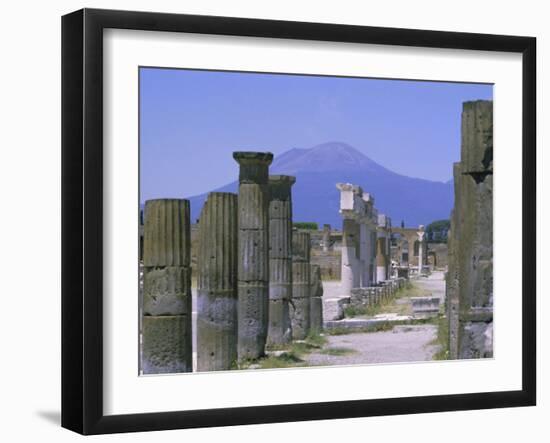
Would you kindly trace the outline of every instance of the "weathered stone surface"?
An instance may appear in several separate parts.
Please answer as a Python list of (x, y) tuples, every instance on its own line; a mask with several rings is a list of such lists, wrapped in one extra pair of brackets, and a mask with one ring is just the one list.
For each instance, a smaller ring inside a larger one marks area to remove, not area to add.
[[(303, 284), (309, 287), (310, 283), (310, 264), (307, 262), (292, 262), (292, 281), (293, 285)], [(294, 293), (292, 297), (296, 296)], [(309, 297), (309, 290), (308, 295)]]
[(478, 100), (463, 103), (462, 122), (461, 163), (464, 173), (477, 173), (492, 172), (493, 168), (493, 101)]
[(422, 297), (410, 297), (411, 304), (413, 313), (438, 313), (439, 309), (440, 297), (424, 296)]
[(269, 246), (267, 230), (239, 230), (239, 242), (238, 246), (239, 250), (238, 273), (238, 277), (239, 281), (268, 281), (269, 277), (269, 258), (268, 254)]
[(323, 288), (321, 278), (321, 273), (320, 266), (315, 264), (310, 264), (310, 298), (311, 296), (310, 305), (310, 331), (313, 333), (318, 333), (322, 331), (323, 327)]
[[(311, 297), (293, 297), (293, 298), (290, 304), (290, 313), (292, 328), (292, 337), (296, 340), (302, 340), (306, 338), (310, 331), (310, 325)], [(304, 286), (304, 291), (299, 293), (305, 293), (305, 284)], [(309, 292), (309, 288), (307, 288), (307, 292)]]
[(295, 177), (282, 175), (269, 176), (269, 298), (269, 321), (267, 342), (268, 346), (276, 346), (288, 343), (292, 338), (289, 303), (292, 296), (292, 269), (291, 265), (292, 253), (292, 207), (291, 188), (295, 181)]
[(190, 213), (189, 200), (175, 199), (146, 200), (145, 209), (143, 259), (145, 267), (186, 266), (190, 266)]
[(237, 203), (237, 195), (229, 193), (210, 193), (201, 213), (199, 232), (197, 311), (197, 371), (211, 371), (231, 369), (236, 366), (237, 356)]
[(141, 368), (144, 374), (192, 371), (191, 309), (190, 229), (189, 210), (189, 201), (173, 199), (147, 200), (145, 208), (144, 233), (144, 251), (143, 255), (144, 267), (141, 326), (142, 330), (142, 355)]
[(493, 358), (493, 322), (466, 322), (461, 324), (460, 337), (459, 358), (462, 359), (485, 358)]
[(323, 312), (324, 322), (331, 321), (335, 321), (340, 320), (344, 318), (344, 307), (350, 304), (350, 297), (340, 297), (338, 298), (329, 298), (323, 300)]
[(224, 291), (219, 290), (215, 292), (199, 288), (197, 292), (197, 371), (206, 371), (228, 370), (236, 367), (237, 357), (237, 307), (236, 288)]
[(238, 206), (239, 208), (239, 230), (268, 230), (268, 212), (269, 196), (267, 183), (259, 184), (246, 183), (239, 186)]
[(270, 259), (284, 259), (291, 260), (292, 256), (292, 224), (291, 219), (270, 219), (269, 228), (269, 255)]
[[(492, 312), (493, 299), (493, 156), (492, 117), (492, 101), (477, 101), (464, 103), (462, 118), (462, 137), (461, 162), (454, 165), (455, 191), (455, 204), (451, 219), (451, 229), (448, 242), (449, 249), (448, 260), (446, 307), (449, 320), (449, 349), (451, 358), (481, 358), (492, 355), (492, 321), (487, 321), (487, 312)], [(490, 331), (491, 340), (486, 337), (485, 331)]]
[(191, 270), (187, 267), (167, 267), (165, 268), (146, 268), (144, 271), (143, 314), (156, 316), (163, 315), (173, 315), (190, 314), (191, 310)]
[(238, 287), (239, 300), (238, 307), (238, 357), (240, 361), (245, 360), (256, 359), (264, 354), (268, 327), (268, 311), (269, 307), (268, 292), (268, 282), (239, 282)]
[(143, 330), (142, 369), (144, 374), (152, 374), (186, 372), (192, 371), (191, 336), (191, 321), (189, 316), (183, 315), (176, 316), (143, 316)]
[(290, 304), (289, 299), (280, 298), (276, 299), (271, 298), (269, 304), (269, 320), (267, 343), (268, 346), (272, 346), (283, 345), (291, 342), (292, 338), (292, 329), (290, 317)]
[(292, 256), (293, 262), (310, 262), (310, 253), (311, 245), (310, 234), (307, 232), (298, 232), (293, 232), (292, 239)]
[(268, 207), (269, 203), (268, 168), (273, 158), (273, 154), (258, 152), (234, 152), (233, 157), (239, 164), (238, 235), (238, 360), (256, 359), (264, 355), (266, 341), (268, 329), (268, 316), (269, 296), (268, 292), (269, 272), (269, 228)]
[(268, 152), (254, 152), (242, 151), (240, 152), (233, 152), (233, 157), (239, 164), (240, 168), (239, 173), (239, 183), (243, 184), (250, 183), (267, 183), (268, 177), (268, 167), (271, 163), (273, 159), (273, 154)]

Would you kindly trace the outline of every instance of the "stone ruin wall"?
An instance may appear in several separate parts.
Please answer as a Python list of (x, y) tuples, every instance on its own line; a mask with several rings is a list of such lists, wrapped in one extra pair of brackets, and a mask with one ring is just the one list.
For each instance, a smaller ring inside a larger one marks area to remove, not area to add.
[(448, 238), (449, 256), (449, 265), (446, 284), (447, 295), (446, 306), (449, 323), (449, 346), (450, 358), (481, 358), (493, 356), (493, 136), (493, 108), (492, 101), (464, 102), (462, 118), (461, 162), (454, 164), (455, 204), (451, 217), (451, 230)]

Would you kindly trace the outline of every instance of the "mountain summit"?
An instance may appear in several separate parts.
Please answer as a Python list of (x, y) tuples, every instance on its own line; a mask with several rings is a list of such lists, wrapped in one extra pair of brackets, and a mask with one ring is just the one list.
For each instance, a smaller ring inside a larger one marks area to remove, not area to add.
[[(453, 202), (453, 184), (408, 177), (392, 172), (370, 159), (360, 151), (347, 144), (339, 142), (329, 142), (306, 149), (295, 148), (276, 156), (270, 168), (270, 173), (292, 175), (296, 176), (296, 182), (292, 191), (294, 220), (304, 222), (316, 222), (321, 226), (326, 223), (338, 228), (342, 227), (339, 212), (339, 192), (336, 188), (336, 183), (345, 182), (356, 184), (362, 187), (364, 191), (373, 194), (375, 198), (375, 205), (379, 211), (391, 217), (394, 226), (398, 226), (403, 220), (407, 226), (428, 225), (431, 221), (449, 218)], [(199, 216), (207, 194), (190, 197), (192, 220), (196, 220)], [(214, 191), (222, 192), (238, 192), (238, 184), (236, 181)]]
[(292, 149), (276, 157), (269, 171), (276, 173), (283, 173), (291, 175), (298, 172), (319, 172), (341, 170), (345, 171), (356, 170), (360, 170), (364, 172), (390, 172), (370, 159), (365, 155), (356, 149), (349, 145), (341, 142), (330, 142), (315, 146), (309, 149)]

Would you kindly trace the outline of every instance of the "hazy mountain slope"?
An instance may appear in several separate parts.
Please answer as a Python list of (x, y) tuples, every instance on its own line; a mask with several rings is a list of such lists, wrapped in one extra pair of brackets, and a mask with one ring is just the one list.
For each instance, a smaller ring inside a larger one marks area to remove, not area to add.
[[(359, 151), (343, 143), (333, 142), (316, 146), (310, 149), (292, 149), (276, 157), (270, 169), (270, 173), (296, 175), (297, 181), (293, 188), (294, 216), (295, 221), (314, 221), (320, 224), (328, 223), (336, 227), (341, 227), (341, 219), (339, 213), (339, 192), (334, 185), (339, 182), (347, 182), (360, 185), (364, 190), (375, 196), (375, 203), (380, 212), (391, 216), (394, 227), (399, 225), (403, 219), (408, 227), (420, 224), (427, 224), (435, 220), (448, 218), (453, 204), (453, 189), (450, 183), (437, 182), (408, 177), (394, 173), (373, 161)], [(191, 198), (192, 219), (196, 221), (206, 197), (206, 193)], [(236, 181), (214, 191), (229, 192), (237, 192), (238, 186)]]

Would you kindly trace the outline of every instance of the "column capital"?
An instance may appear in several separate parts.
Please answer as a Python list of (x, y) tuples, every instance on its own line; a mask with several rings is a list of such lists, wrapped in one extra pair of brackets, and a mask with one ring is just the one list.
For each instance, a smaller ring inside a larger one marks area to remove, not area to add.
[(239, 182), (242, 183), (266, 184), (268, 179), (268, 168), (273, 159), (273, 154), (269, 152), (235, 151), (233, 155), (234, 160), (240, 165), (239, 176)]

